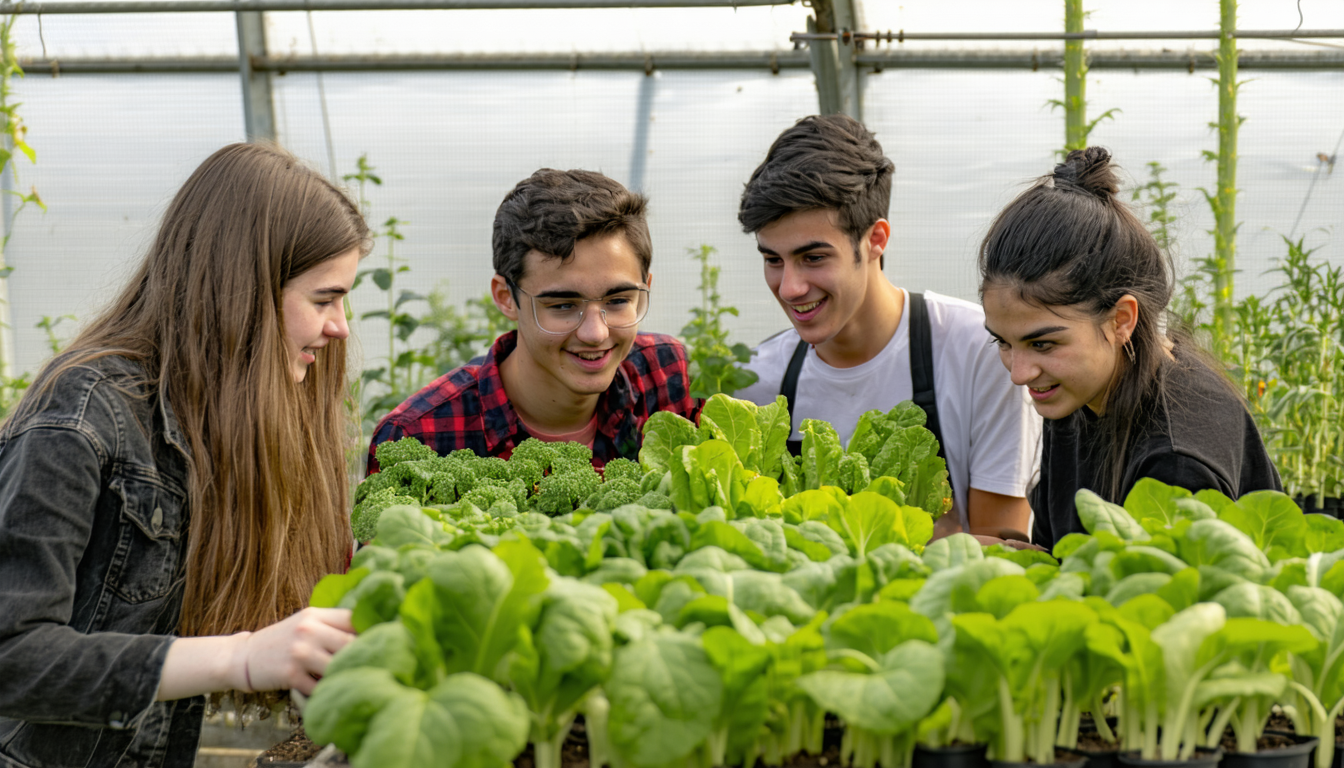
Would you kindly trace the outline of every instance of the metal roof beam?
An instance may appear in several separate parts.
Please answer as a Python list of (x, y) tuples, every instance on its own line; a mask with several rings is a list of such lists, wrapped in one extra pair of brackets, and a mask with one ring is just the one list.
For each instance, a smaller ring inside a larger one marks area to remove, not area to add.
[[(718, 53), (688, 52), (635, 52), (576, 54), (466, 54), (270, 56), (250, 59), (252, 71), (282, 74), (291, 72), (469, 71), (556, 71), (748, 70), (765, 69), (776, 71), (810, 68), (808, 51), (745, 51)], [(924, 51), (892, 50), (857, 53), (855, 63), (866, 70), (898, 69), (1060, 69), (1063, 51)], [(35, 60), (22, 64), (27, 74), (225, 73), (238, 73), (240, 63), (236, 57), (59, 58), (48, 61)], [(1094, 69), (1206, 70), (1217, 68), (1213, 51), (1111, 52), (1090, 52), (1088, 65)], [(1344, 70), (1344, 50), (1299, 52), (1240, 52), (1239, 68), (1266, 70)]]
[(6, 0), (0, 4), (0, 14), (96, 14), (222, 12), (350, 11), (365, 10), (474, 10), (644, 8), (737, 8), (751, 6), (791, 5), (798, 0), (167, 0), (163, 2), (140, 0), (73, 0), (69, 2), (47, 2), (41, 1), (13, 3)]

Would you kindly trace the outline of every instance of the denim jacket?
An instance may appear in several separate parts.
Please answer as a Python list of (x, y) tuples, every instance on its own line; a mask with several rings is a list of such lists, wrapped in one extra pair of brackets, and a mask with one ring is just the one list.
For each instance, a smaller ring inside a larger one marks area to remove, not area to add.
[(115, 766), (192, 766), (204, 707), (201, 697), (155, 703), (161, 670), (181, 612), (189, 512), (187, 506), (187, 445), (165, 397), (143, 384), (143, 368), (122, 357), (105, 357), (68, 371), (59, 378), (40, 409), (9, 421), (0, 432), (0, 768), (111, 768)]

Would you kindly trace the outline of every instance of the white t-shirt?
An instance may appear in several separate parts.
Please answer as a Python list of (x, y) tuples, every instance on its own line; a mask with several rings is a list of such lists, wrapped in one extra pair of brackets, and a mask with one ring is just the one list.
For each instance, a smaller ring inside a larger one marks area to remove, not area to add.
[[(1023, 387), (1014, 386), (985, 328), (983, 310), (977, 304), (925, 291), (933, 352), (935, 394), (949, 476), (954, 492), (954, 507), (964, 529), (969, 530), (966, 503), (969, 488), (1023, 498), (1039, 466), (1041, 423)], [(793, 416), (793, 440), (801, 440), (799, 427), (804, 418), (830, 421), (846, 446), (862, 413), (872, 409), (885, 411), (914, 396), (910, 368), (909, 311), (905, 311), (891, 340), (875, 358), (852, 368), (834, 368), (821, 360), (813, 347), (809, 348), (800, 373)], [(780, 392), (784, 374), (800, 338), (792, 327), (760, 343), (746, 367), (759, 375), (759, 381), (733, 395), (760, 404), (772, 403)]]

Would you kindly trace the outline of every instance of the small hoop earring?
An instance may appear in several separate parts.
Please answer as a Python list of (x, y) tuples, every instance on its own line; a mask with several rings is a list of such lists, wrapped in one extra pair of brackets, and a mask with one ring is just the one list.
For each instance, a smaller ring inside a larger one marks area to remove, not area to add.
[(1123, 346), (1125, 352), (1131, 364), (1136, 363), (1136, 353), (1132, 342), (1132, 338), (1126, 340)]

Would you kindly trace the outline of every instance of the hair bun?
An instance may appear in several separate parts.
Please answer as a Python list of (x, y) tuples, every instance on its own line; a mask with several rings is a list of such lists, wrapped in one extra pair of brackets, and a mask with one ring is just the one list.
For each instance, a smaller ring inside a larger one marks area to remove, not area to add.
[(1106, 149), (1094, 146), (1081, 150), (1070, 151), (1063, 163), (1056, 165), (1052, 176), (1057, 186), (1061, 185), (1073, 187), (1101, 198), (1106, 199), (1116, 194), (1119, 188), (1118, 181), (1110, 163), (1111, 157)]

